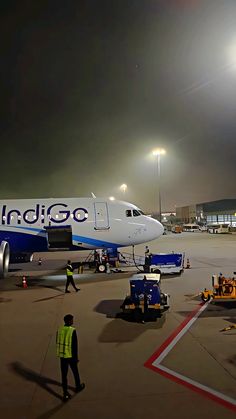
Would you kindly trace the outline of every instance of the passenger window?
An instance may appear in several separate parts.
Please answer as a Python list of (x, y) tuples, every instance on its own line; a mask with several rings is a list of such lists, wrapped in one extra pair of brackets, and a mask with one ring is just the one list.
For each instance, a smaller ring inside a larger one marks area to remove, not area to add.
[(130, 210), (126, 210), (126, 217), (132, 217), (132, 211)]

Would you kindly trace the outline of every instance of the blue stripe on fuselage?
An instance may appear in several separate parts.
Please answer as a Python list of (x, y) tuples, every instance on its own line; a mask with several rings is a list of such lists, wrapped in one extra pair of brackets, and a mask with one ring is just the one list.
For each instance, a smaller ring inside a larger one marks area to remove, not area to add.
[(40, 235), (27, 234), (22, 232), (19, 232), (0, 230), (0, 242), (4, 240), (8, 242), (10, 246), (10, 252), (13, 253), (25, 252), (29, 253), (47, 251), (48, 249), (46, 235), (44, 237)]
[[(10, 246), (10, 252), (12, 253), (27, 252), (31, 253), (36, 252), (43, 252), (48, 251), (47, 234), (45, 230), (27, 227), (21, 227), (15, 226), (11, 228), (25, 229), (28, 232), (19, 232), (7, 230), (0, 230), (0, 243), (4, 240), (8, 242)], [(78, 242), (78, 246), (74, 245), (71, 246), (70, 250), (87, 249), (86, 245), (88, 246), (92, 246), (95, 248), (115, 248), (120, 247), (123, 245), (95, 239), (83, 236), (73, 235), (72, 238), (74, 242)], [(29, 234), (29, 230), (30, 231), (38, 232), (40, 234)]]
[(115, 248), (122, 247), (122, 245), (117, 243), (113, 243), (105, 241), (95, 239), (87, 237), (81, 236), (73, 235), (73, 241), (77, 241), (79, 245), (81, 243), (91, 245), (89, 246), (94, 246), (94, 248), (102, 248), (100, 247), (109, 248)]

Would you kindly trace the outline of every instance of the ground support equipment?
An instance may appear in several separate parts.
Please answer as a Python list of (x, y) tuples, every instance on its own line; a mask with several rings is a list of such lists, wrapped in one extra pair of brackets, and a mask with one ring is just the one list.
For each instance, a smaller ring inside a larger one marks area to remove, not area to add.
[(236, 280), (234, 277), (230, 278), (225, 278), (221, 273), (218, 277), (218, 275), (213, 275), (212, 278), (212, 290), (207, 290), (206, 287), (202, 293), (201, 292), (201, 297), (204, 302), (209, 301), (211, 298), (215, 301), (223, 301), (236, 300)]
[(143, 274), (139, 274), (133, 275), (129, 281), (130, 285), (130, 294), (125, 299), (121, 307), (123, 314), (127, 315), (133, 318), (133, 320), (139, 322), (150, 321), (154, 321), (161, 316), (163, 312), (169, 308), (169, 295), (162, 292), (160, 286), (160, 274), (149, 274), (151, 273)]

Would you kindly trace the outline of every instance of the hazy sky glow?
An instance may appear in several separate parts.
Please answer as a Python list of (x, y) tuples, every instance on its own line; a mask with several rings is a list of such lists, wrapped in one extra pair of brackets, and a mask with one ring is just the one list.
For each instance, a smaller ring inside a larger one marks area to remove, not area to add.
[[(1, 8), (1, 38), (2, 42), (1, 61), (1, 170), (0, 199), (13, 198), (89, 196), (92, 190), (97, 196), (113, 196), (133, 202), (145, 210), (154, 210), (157, 206), (157, 174), (156, 159), (150, 154), (154, 148), (164, 148), (167, 154), (161, 157), (162, 187), (162, 210), (173, 210), (175, 206), (226, 198), (235, 198), (236, 160), (236, 0), (103, 0), (39, 1), (22, 0), (7, 2)], [(119, 188), (122, 183), (128, 184), (125, 194)]]

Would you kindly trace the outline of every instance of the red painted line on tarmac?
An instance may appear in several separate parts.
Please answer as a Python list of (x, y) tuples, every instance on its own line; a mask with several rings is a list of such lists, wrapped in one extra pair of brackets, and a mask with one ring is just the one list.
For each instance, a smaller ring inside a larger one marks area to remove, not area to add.
[[(144, 366), (175, 382), (186, 387), (191, 390), (208, 398), (235, 412), (236, 412), (236, 401), (225, 395), (212, 389), (173, 371), (165, 367), (161, 367), (161, 362), (154, 366), (154, 363), (163, 352), (171, 345), (173, 341), (181, 332), (187, 325), (198, 313), (201, 309), (204, 304), (201, 303), (195, 310), (189, 314), (186, 318), (172, 333), (149, 359), (145, 362)], [(189, 328), (192, 326), (190, 324)], [(187, 329), (185, 333), (189, 330)], [(169, 352), (167, 350), (167, 355)]]
[(186, 318), (172, 333), (164, 342), (144, 364), (145, 367), (151, 367), (153, 363), (161, 354), (170, 344), (174, 339), (188, 323), (198, 312), (202, 306), (203, 305), (202, 303), (198, 305), (196, 309), (191, 312)]
[(211, 393), (210, 391), (199, 388), (196, 384), (192, 384), (188, 382), (183, 379), (177, 377), (173, 374), (171, 370), (168, 370), (171, 372), (168, 372), (164, 371), (157, 367), (156, 368), (156, 372), (165, 377), (170, 379), (175, 382), (184, 386), (191, 390), (196, 392), (214, 401), (231, 410), (235, 412), (236, 412), (236, 405), (226, 400), (225, 399)]

